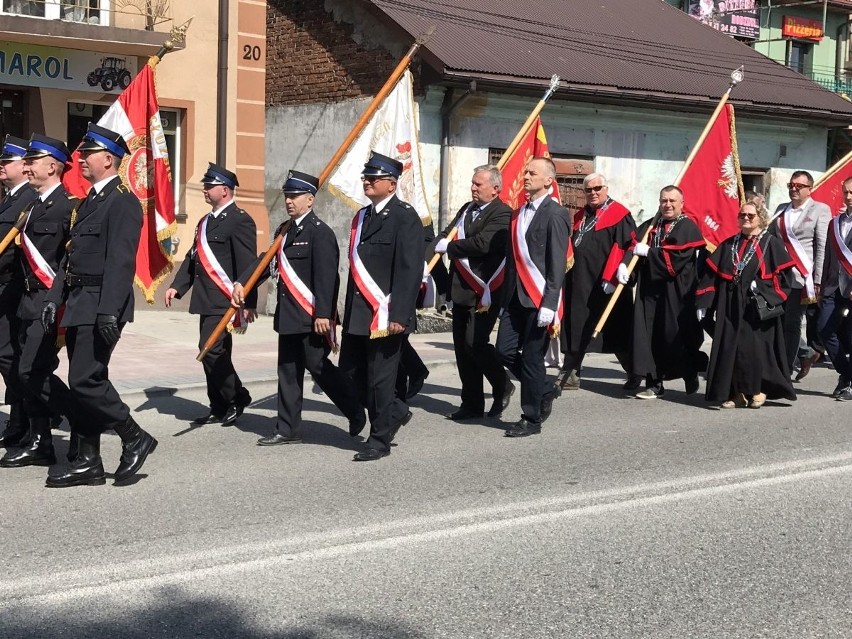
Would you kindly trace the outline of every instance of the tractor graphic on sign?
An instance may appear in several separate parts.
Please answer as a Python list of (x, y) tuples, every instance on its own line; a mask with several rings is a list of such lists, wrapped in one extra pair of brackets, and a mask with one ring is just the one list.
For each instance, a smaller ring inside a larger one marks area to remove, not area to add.
[(93, 87), (100, 84), (101, 88), (106, 92), (112, 91), (118, 85), (122, 90), (127, 88), (131, 81), (131, 74), (126, 68), (126, 58), (106, 57), (102, 59), (101, 67), (95, 69), (88, 74), (87, 79), (88, 84)]

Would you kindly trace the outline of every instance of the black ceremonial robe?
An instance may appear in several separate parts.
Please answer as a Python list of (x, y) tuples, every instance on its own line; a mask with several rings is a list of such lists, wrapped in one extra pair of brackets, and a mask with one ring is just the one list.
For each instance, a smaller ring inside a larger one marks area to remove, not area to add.
[(572, 239), (574, 264), (565, 276), (565, 316), (560, 336), (562, 353), (604, 352), (611, 353), (627, 352), (629, 344), (629, 332), (631, 321), (631, 301), (629, 296), (621, 294), (602, 332), (602, 339), (591, 342), (592, 333), (609, 301), (609, 296), (602, 291), (602, 283), (606, 281), (616, 285), (616, 268), (632, 242), (635, 223), (628, 209), (613, 200), (609, 200), (598, 213), (598, 221), (583, 234), (581, 229), (590, 227), (595, 212), (586, 207), (580, 209), (574, 214)]
[(774, 236), (764, 235), (760, 240), (754, 255), (746, 265), (740, 278), (734, 278), (733, 248), (739, 237), (738, 253), (741, 260), (753, 240), (747, 240), (738, 234), (723, 242), (707, 259), (707, 270), (697, 290), (697, 307), (715, 311), (716, 316), (714, 337), (708, 371), (706, 398), (714, 402), (723, 402), (739, 392), (749, 396), (764, 392), (768, 399), (796, 399), (796, 393), (790, 381), (790, 372), (785, 350), (782, 316), (761, 322), (751, 307), (749, 291), (752, 280), (770, 305), (783, 304), (791, 288), (793, 263), (782, 242)]
[[(634, 304), (631, 352), (632, 373), (644, 376), (650, 375), (655, 379), (663, 380), (692, 377), (701, 367), (696, 357), (703, 338), (695, 313), (696, 265), (696, 250), (705, 245), (701, 232), (690, 218), (683, 216), (675, 221), (661, 221), (650, 233), (648, 241), (650, 248), (647, 257), (641, 257), (634, 272), (637, 278), (637, 290)], [(635, 236), (641, 239), (654, 220), (650, 220), (639, 227)], [(623, 263), (629, 262), (632, 255), (628, 253)]]

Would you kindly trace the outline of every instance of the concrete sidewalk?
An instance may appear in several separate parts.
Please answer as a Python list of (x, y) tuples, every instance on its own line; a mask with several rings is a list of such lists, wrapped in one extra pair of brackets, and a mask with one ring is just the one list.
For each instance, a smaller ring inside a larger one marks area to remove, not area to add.
[[(205, 380), (201, 363), (195, 360), (198, 353), (198, 317), (181, 310), (166, 311), (137, 310), (134, 322), (127, 325), (113, 355), (110, 367), (110, 378), (118, 391), (123, 395), (138, 393), (155, 394), (171, 392), (175, 389), (204, 386)], [(276, 379), (277, 335), (273, 329), (273, 317), (261, 315), (245, 334), (234, 336), (234, 363), (240, 377), (246, 383)], [(454, 363), (454, 356), (451, 333), (431, 333), (410, 336), (412, 343), (427, 366)], [(57, 373), (63, 380), (67, 379), (67, 355), (64, 350), (60, 354), (60, 365)]]

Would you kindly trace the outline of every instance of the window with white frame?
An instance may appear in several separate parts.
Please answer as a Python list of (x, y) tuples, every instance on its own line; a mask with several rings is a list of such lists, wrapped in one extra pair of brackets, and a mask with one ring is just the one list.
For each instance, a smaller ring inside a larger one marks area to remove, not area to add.
[(109, 21), (110, 0), (0, 0), (0, 10), (5, 14), (18, 15), (51, 19), (58, 19), (66, 21), (107, 26)]

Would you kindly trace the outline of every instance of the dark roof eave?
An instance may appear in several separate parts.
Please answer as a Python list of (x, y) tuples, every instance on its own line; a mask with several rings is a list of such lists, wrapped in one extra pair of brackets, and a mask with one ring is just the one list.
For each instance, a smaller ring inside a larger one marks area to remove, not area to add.
[[(701, 96), (676, 95), (667, 93), (625, 89), (603, 86), (567, 84), (563, 81), (552, 99), (629, 106), (652, 106), (659, 109), (700, 112), (711, 112), (719, 100)], [(542, 95), (549, 85), (549, 79), (507, 77), (493, 74), (444, 70), (443, 77), (448, 86), (467, 87), (472, 79), (477, 82), (478, 90), (499, 89), (506, 93), (518, 95)], [(847, 126), (852, 125), (852, 103), (849, 114), (777, 105), (760, 104), (735, 100), (735, 92), (730, 101), (740, 113), (754, 115), (770, 115), (779, 119), (799, 121), (805, 119), (812, 123), (828, 127)]]

